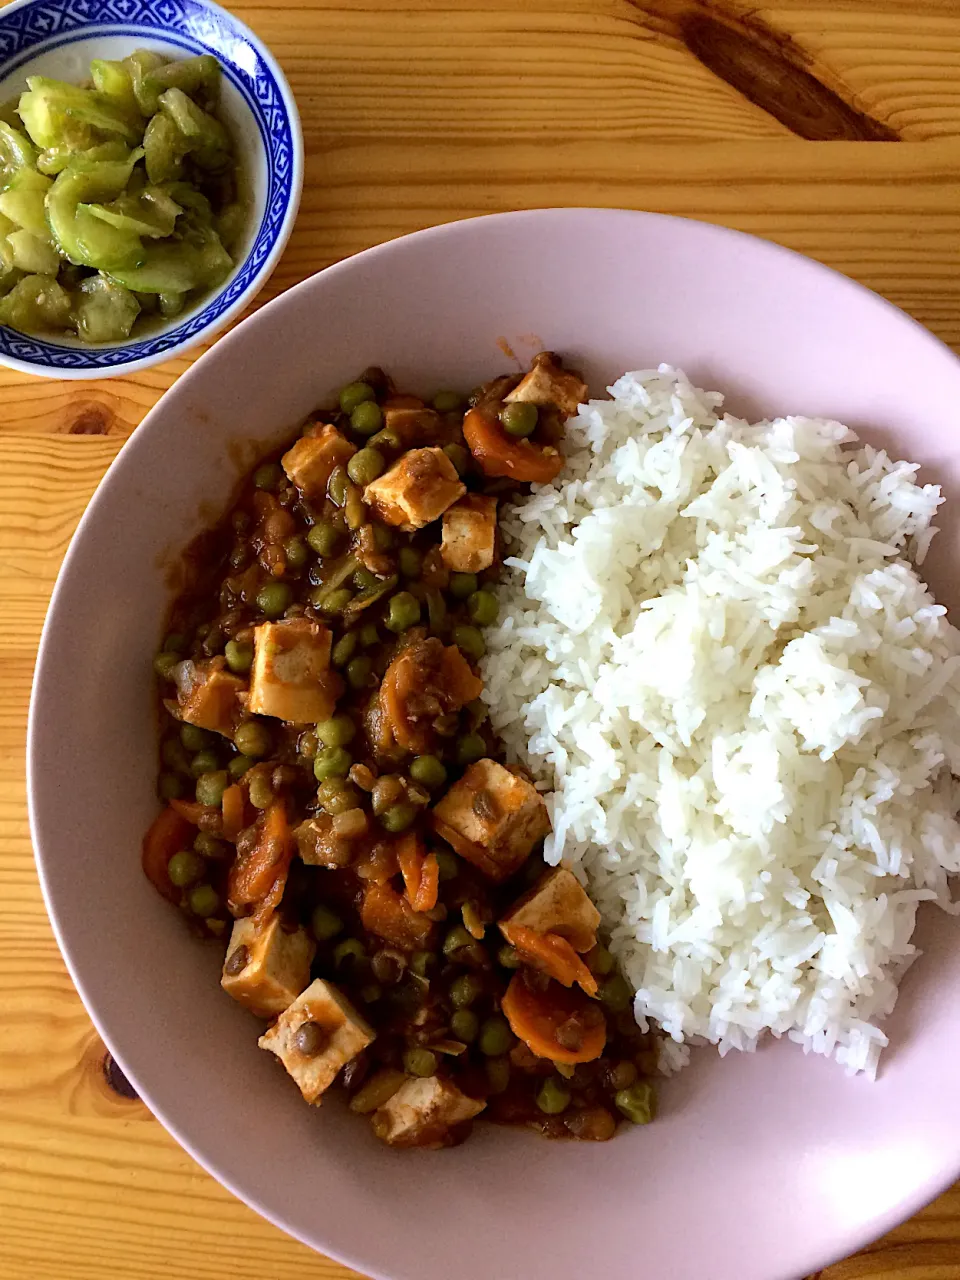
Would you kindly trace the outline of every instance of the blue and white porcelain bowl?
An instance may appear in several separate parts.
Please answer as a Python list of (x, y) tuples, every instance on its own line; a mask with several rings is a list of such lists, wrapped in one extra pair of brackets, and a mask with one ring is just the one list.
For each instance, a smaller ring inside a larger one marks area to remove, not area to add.
[(32, 337), (0, 325), (0, 363), (23, 371), (51, 377), (82, 379), (127, 373), (169, 359), (206, 340), (233, 320), (260, 290), (271, 273), (291, 233), (302, 189), (303, 147), (299, 116), (290, 87), (271, 53), (246, 26), (218, 5), (202, 0), (17, 0), (0, 11), (0, 102), (25, 89), (27, 75), (41, 74), (75, 82), (87, 79), (92, 58), (120, 59), (138, 48), (149, 48), (174, 58), (209, 52), (219, 60), (223, 74), (221, 113), (236, 141), (251, 200), (247, 238), (232, 274), (218, 291), (148, 335), (121, 343), (91, 345), (69, 340)]

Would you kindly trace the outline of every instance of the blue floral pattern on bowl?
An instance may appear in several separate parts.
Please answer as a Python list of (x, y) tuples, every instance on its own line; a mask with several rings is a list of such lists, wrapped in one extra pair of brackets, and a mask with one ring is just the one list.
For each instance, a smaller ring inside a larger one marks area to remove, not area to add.
[(217, 55), (225, 78), (240, 92), (258, 126), (267, 161), (267, 189), (263, 215), (244, 260), (226, 286), (199, 311), (174, 328), (118, 346), (85, 347), (32, 337), (0, 325), (0, 356), (59, 371), (102, 370), (156, 358), (214, 325), (250, 287), (283, 234), (290, 207), (297, 201), (295, 136), (282, 83), (244, 27), (222, 8), (196, 0), (53, 0), (0, 11), (0, 72), (5, 78), (39, 55), (66, 44), (96, 36), (153, 37), (182, 48), (184, 56), (207, 52)]

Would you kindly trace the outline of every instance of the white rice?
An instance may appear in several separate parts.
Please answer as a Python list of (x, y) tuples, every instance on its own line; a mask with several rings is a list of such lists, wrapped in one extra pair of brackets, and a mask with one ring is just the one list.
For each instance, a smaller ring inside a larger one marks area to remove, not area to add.
[(623, 376), (610, 390), (613, 401), (590, 401), (568, 425), (568, 463), (559, 479), (502, 513), (513, 556), (482, 672), (494, 727), (547, 791), (554, 829), (545, 849), (549, 863), (564, 859), (588, 883), (635, 994), (635, 1017), (656, 1019), (676, 1042), (663, 1066), (681, 1066), (690, 1040), (710, 1040), (721, 1050), (754, 1048), (765, 1029), (873, 1076), (886, 1037), (879, 1024), (894, 1006), (899, 978), (918, 953), (911, 943), (918, 903), (928, 899), (955, 913), (947, 877), (960, 871), (960, 795), (960, 638), (913, 568), (928, 548), (941, 491), (915, 481), (916, 466), (891, 460), (836, 422), (792, 417), (754, 425), (720, 414), (722, 396), (695, 389), (681, 372), (663, 367)]

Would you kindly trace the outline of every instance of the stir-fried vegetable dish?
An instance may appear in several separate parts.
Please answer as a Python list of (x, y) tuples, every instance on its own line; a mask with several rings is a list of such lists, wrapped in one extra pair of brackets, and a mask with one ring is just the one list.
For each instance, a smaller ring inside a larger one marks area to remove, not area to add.
[(236, 158), (230, 136), (216, 113), (221, 73), (216, 59), (208, 54), (175, 61), (141, 49), (121, 61), (93, 60), (90, 86), (79, 86), (41, 76), (27, 77), (28, 89), (0, 112), (0, 322), (26, 332), (70, 334), (90, 343), (123, 341), (148, 320), (170, 318), (225, 280), (233, 265), (232, 253), (244, 227), (244, 206), (239, 196)]
[(199, 931), (226, 944), (222, 989), (266, 1023), (258, 1043), (276, 1056), (311, 1104), (337, 1080), (382, 1140), (394, 1146), (446, 1146), (464, 1140), (475, 1116), (531, 1126), (550, 1136), (608, 1140), (621, 1120), (644, 1124), (653, 1117), (656, 1044), (633, 1020), (631, 992), (598, 934), (600, 914), (570, 869), (544, 865), (541, 844), (551, 825), (544, 799), (521, 769), (507, 764), (489, 725), (478, 664), (485, 653), (484, 630), (497, 620), (498, 505), (526, 483), (547, 480), (561, 470), (563, 422), (586, 395), (582, 380), (544, 352), (527, 373), (500, 378), (465, 398), (442, 391), (429, 403), (398, 392), (376, 368), (340, 390), (338, 404), (314, 414), (286, 449), (257, 466), (225, 521), (191, 545), (185, 560), (187, 579), (155, 666), (163, 683), (162, 810), (144, 840), (146, 875)]

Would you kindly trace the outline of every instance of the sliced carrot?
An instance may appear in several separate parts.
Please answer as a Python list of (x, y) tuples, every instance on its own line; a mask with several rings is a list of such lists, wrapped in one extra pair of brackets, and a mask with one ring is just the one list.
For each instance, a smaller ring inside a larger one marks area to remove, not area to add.
[(361, 920), (364, 928), (400, 948), (406, 950), (422, 949), (427, 943), (433, 930), (433, 923), (424, 915), (415, 911), (407, 901), (388, 884), (369, 883), (365, 889), (361, 910)]
[(224, 791), (222, 799), (223, 829), (223, 835), (228, 840), (235, 841), (244, 825), (244, 797), (243, 790), (239, 784), (233, 784)]
[(506, 941), (516, 949), (525, 963), (545, 973), (566, 987), (571, 987), (577, 982), (589, 996), (597, 995), (598, 985), (596, 979), (568, 941), (560, 935), (551, 932), (541, 933), (531, 928), (519, 925), (503, 924), (500, 929)]
[(400, 837), (395, 846), (396, 861), (403, 879), (407, 899), (413, 905), (420, 889), (426, 850), (415, 832), (409, 832)]
[(435, 853), (429, 853), (424, 860), (419, 886), (416, 897), (413, 902), (414, 909), (419, 912), (431, 911), (437, 904), (439, 893), (439, 864)]
[[(552, 981), (543, 992), (531, 990), (521, 972), (514, 975), (502, 1000), (502, 1010), (513, 1032), (536, 1056), (564, 1063), (592, 1062), (602, 1054), (606, 1041), (606, 1023), (598, 1005), (576, 989), (568, 989)], [(577, 1047), (571, 1047), (571, 1041), (579, 1040)]]
[(256, 904), (255, 915), (261, 917), (267, 914), (277, 906), (282, 896), (293, 851), (293, 844), (283, 803), (278, 800), (268, 808), (260, 822), (257, 842), (248, 853), (238, 857), (230, 869), (228, 880), (228, 900), (232, 909)]
[(142, 868), (148, 879), (161, 894), (170, 901), (176, 903), (180, 902), (180, 892), (169, 879), (167, 868), (171, 857), (179, 851), (192, 845), (194, 832), (192, 824), (171, 805), (163, 810), (154, 821), (144, 837), (142, 848)]
[(463, 434), (471, 453), (485, 475), (492, 477), (508, 477), (521, 482), (550, 483), (560, 472), (565, 464), (562, 456), (553, 446), (540, 447), (524, 439), (515, 439), (507, 435), (500, 424), (478, 409), (472, 409), (466, 414), (463, 425)]
[(195, 801), (187, 801), (175, 799), (170, 801), (170, 806), (181, 816), (194, 826), (198, 826), (201, 818), (206, 814), (214, 811), (210, 806), (206, 806)]

